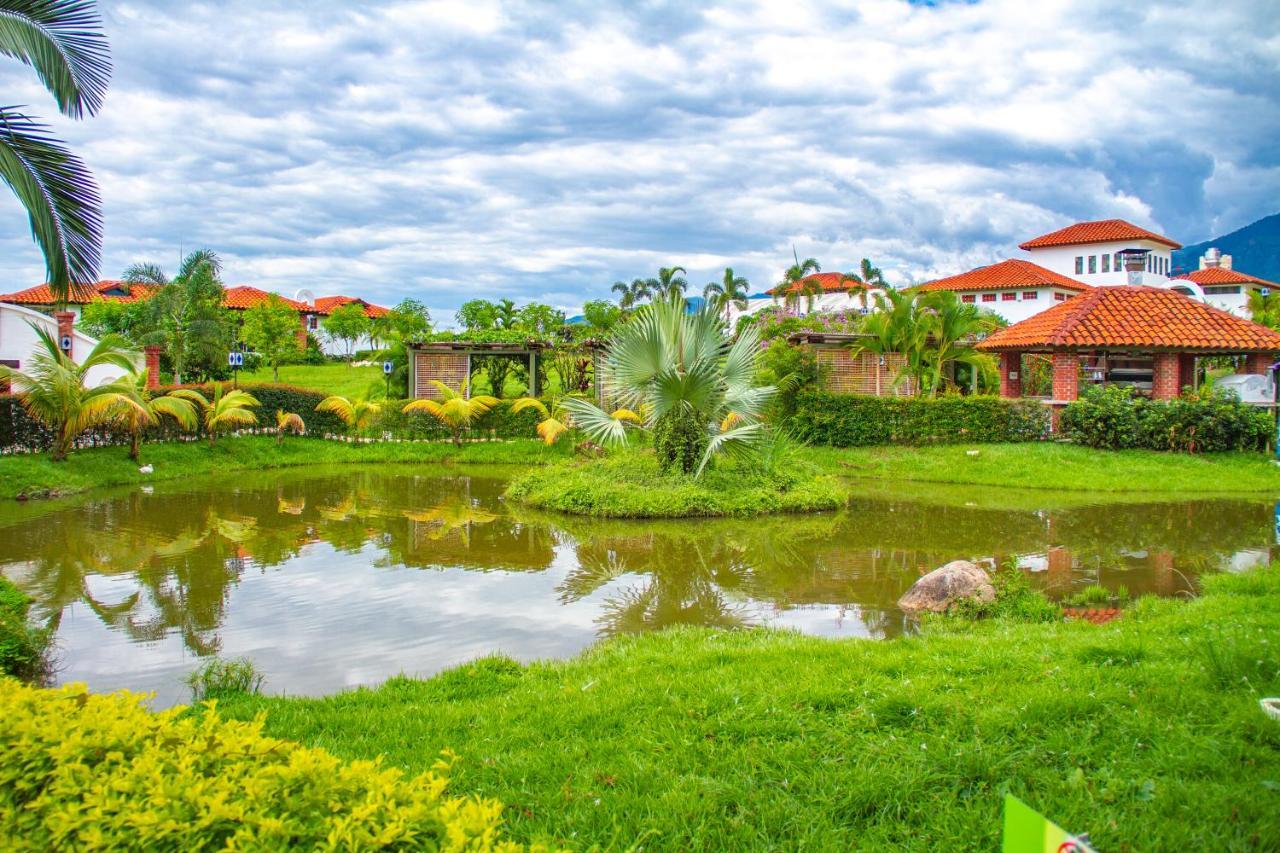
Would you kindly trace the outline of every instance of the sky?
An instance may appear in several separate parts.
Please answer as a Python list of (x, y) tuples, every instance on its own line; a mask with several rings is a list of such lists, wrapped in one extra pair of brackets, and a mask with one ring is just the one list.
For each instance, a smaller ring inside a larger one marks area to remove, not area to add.
[[(206, 246), (222, 255), (225, 280), (285, 293), (348, 294), (386, 305), (416, 297), (446, 326), (460, 303), (475, 297), (547, 302), (574, 312), (585, 299), (607, 298), (613, 281), (653, 276), (659, 266), (682, 265), (696, 290), (731, 266), (759, 292), (775, 284), (794, 253), (819, 260), (824, 270), (852, 270), (867, 256), (900, 286), (1016, 256), (1018, 242), (1076, 221), (1120, 217), (1192, 244), (1280, 211), (1280, 20), (1274, 0), (1120, 4), (1087, 0), (806, 3), (414, 2), (106, 0), (100, 4), (116, 67), (105, 107), (80, 123), (60, 117), (30, 71), (12, 60), (0, 63), (3, 99), (47, 120), (95, 172), (105, 202), (104, 278), (118, 277), (131, 262), (152, 261), (172, 271), (182, 252)], [(42, 282), (43, 264), (16, 199), (0, 192), (0, 293)]]

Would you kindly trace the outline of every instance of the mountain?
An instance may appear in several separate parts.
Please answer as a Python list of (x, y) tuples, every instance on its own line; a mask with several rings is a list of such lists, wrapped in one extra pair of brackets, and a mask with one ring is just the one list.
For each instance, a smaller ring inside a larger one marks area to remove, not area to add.
[(1198, 268), (1200, 258), (1208, 248), (1215, 247), (1233, 258), (1233, 269), (1270, 281), (1280, 282), (1280, 212), (1259, 220), (1229, 234), (1186, 247), (1172, 254), (1172, 265), (1175, 270), (1181, 268), (1187, 272)]

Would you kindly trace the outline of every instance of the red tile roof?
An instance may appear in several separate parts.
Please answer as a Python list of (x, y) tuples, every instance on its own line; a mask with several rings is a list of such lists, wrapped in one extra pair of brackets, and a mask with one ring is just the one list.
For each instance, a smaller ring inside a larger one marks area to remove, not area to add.
[[(155, 290), (154, 286), (138, 284), (130, 285), (118, 280), (104, 280), (93, 284), (81, 284), (73, 285), (68, 300), (68, 304), (84, 304), (100, 301), (117, 301), (130, 302), (148, 298)], [(55, 301), (48, 285), (43, 284), (13, 293), (0, 295), (0, 302), (19, 304), (52, 305)]]
[(849, 278), (845, 273), (837, 272), (826, 272), (813, 274), (793, 283), (788, 287), (778, 286), (767, 292), (774, 295), (779, 295), (785, 292), (797, 292), (807, 283), (816, 282), (824, 292), (843, 292), (853, 289), (862, 289), (866, 286)]
[(223, 307), (235, 310), (243, 310), (251, 308), (263, 303), (272, 296), (278, 296), (286, 305), (299, 311), (307, 311), (308, 307), (304, 304), (282, 296), (250, 286), (242, 285), (226, 288), (223, 300)]
[(1112, 286), (1094, 288), (1023, 321), (996, 332), (978, 345), (978, 349), (987, 351), (1116, 348), (1205, 352), (1280, 352), (1280, 333), (1205, 304), (1174, 291), (1147, 287)]
[(1026, 260), (1011, 259), (953, 276), (926, 283), (913, 289), (924, 291), (958, 291), (1052, 287), (1075, 292), (1091, 290), (1090, 286)]
[(1258, 278), (1239, 271), (1217, 267), (1212, 267), (1191, 272), (1177, 277), (1184, 279), (1188, 279), (1200, 285), (1239, 284), (1251, 284), (1264, 287), (1280, 289), (1280, 284)]
[(356, 302), (364, 306), (366, 316), (374, 319), (384, 316), (389, 313), (389, 309), (370, 303), (358, 298), (339, 295), (335, 296), (316, 297), (314, 304), (314, 310), (316, 314), (329, 315), (336, 308), (349, 303)]
[(1148, 240), (1160, 243), (1175, 249), (1180, 249), (1182, 245), (1167, 237), (1139, 227), (1121, 219), (1104, 220), (1078, 223), (1037, 237), (1020, 244), (1020, 249), (1028, 249), (1070, 245), (1130, 240)]

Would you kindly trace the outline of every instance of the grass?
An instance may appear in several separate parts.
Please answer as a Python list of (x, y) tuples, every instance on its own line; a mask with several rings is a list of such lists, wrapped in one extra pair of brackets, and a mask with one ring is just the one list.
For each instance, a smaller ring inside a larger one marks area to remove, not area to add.
[(780, 466), (778, 471), (769, 474), (758, 469), (723, 461), (707, 469), (698, 480), (684, 475), (660, 473), (653, 452), (646, 450), (616, 451), (601, 459), (572, 459), (521, 474), (513, 480), (505, 495), (529, 507), (581, 515), (615, 518), (663, 518), (748, 516), (776, 513), (810, 512), (837, 509), (847, 502), (848, 487), (837, 478), (819, 473), (815, 467), (802, 462)]
[[(284, 365), (279, 370), (279, 383), (353, 398), (375, 384), (380, 391), (385, 386), (385, 378), (380, 365), (354, 367), (344, 363), (333, 362), (320, 365)], [(239, 375), (241, 384), (275, 382), (271, 367), (263, 367), (252, 371), (241, 371)]]
[(923, 636), (880, 642), (826, 640), (781, 632), (684, 629), (608, 641), (572, 661), (522, 666), (503, 658), (484, 659), (424, 681), (397, 678), (374, 690), (357, 690), (322, 699), (233, 698), (219, 707), (242, 719), (265, 711), (267, 731), (357, 759), (385, 755), (390, 765), (422, 771), (444, 747), (460, 753), (452, 790), (498, 797), (508, 805), (507, 823), (516, 840), (554, 840), (583, 849), (717, 850), (722, 849), (996, 849), (1004, 793), (1013, 793), (1070, 830), (1091, 833), (1096, 849), (1280, 849), (1280, 727), (1259, 711), (1258, 696), (1280, 693), (1280, 569), (1245, 574), (1209, 577), (1205, 597), (1194, 601), (1143, 599), (1112, 624), (931, 620)]
[(959, 484), (1065, 491), (1160, 494), (1189, 493), (1204, 494), (1246, 492), (1280, 494), (1280, 466), (1273, 465), (1269, 456), (1259, 453), (1228, 453), (1196, 455), (1137, 450), (1109, 451), (1055, 443), (1026, 443), (921, 447), (805, 448), (803, 456), (824, 469), (867, 480)]
[(563, 458), (569, 451), (567, 444), (549, 447), (535, 440), (465, 443), (458, 447), (444, 442), (353, 444), (293, 436), (277, 447), (274, 436), (245, 436), (221, 439), (214, 448), (203, 441), (144, 445), (141, 461), (154, 467), (153, 474), (140, 474), (138, 465), (128, 459), (126, 447), (111, 447), (77, 451), (64, 463), (53, 463), (47, 454), (0, 456), (0, 498), (62, 496), (95, 488), (219, 474), (237, 470), (258, 470), (306, 465), (404, 463), (541, 464)]
[(52, 666), (49, 632), (31, 623), (29, 616), (31, 599), (6, 578), (0, 574), (0, 676), (9, 675), (28, 681), (41, 682), (50, 674)]

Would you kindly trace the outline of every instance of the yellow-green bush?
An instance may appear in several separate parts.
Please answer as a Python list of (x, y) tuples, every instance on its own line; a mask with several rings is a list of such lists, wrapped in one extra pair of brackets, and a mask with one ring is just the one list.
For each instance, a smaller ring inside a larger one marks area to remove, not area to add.
[(0, 677), (0, 847), (7, 849), (174, 849), (337, 849), (519, 850), (517, 845), (501, 840), (501, 804), (493, 800), (445, 796), (449, 760), (440, 760), (432, 771), (411, 779), (375, 761), (343, 762), (325, 751), (263, 736), (260, 719), (250, 723), (222, 720), (212, 706), (197, 716), (177, 710), (151, 714), (138, 694), (92, 695), (80, 684), (45, 691)]

